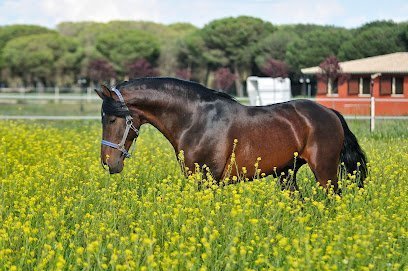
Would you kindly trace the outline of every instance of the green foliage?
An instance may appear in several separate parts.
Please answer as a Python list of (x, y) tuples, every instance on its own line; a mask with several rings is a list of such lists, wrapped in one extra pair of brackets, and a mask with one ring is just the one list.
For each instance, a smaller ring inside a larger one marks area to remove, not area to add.
[(9, 26), (0, 27), (0, 69), (6, 65), (2, 56), (2, 52), (4, 47), (10, 40), (23, 36), (38, 34), (55, 32), (44, 27), (33, 25), (11, 25)]
[(179, 41), (185, 37), (198, 30), (196, 27), (188, 23), (175, 23), (167, 26), (165, 32), (157, 35), (155, 35), (160, 41), (162, 43), (166, 45), (160, 48), (160, 56), (158, 60), (158, 68), (163, 75), (170, 76), (174, 76), (177, 69), (179, 65), (178, 59), (179, 45)]
[(298, 38), (289, 44), (287, 49), (286, 58), (289, 65), (296, 70), (300, 70), (300, 68), (306, 67), (315, 66), (322, 62), (325, 58), (331, 55), (338, 55), (339, 44), (341, 44), (351, 38), (350, 32), (344, 28), (326, 27), (327, 28), (313, 30), (303, 36), (303, 38)]
[(83, 47), (84, 54), (80, 66), (81, 70), (80, 71), (81, 76), (88, 76), (88, 68), (92, 61), (102, 59), (109, 60), (101, 54), (96, 48), (95, 45), (97, 40), (100, 35), (107, 32), (106, 24), (102, 23), (90, 22), (65, 22), (57, 25), (57, 30), (61, 35), (66, 36), (77, 39), (78, 41)]
[(189, 34), (184, 37), (177, 40), (177, 58), (178, 68), (187, 69), (193, 79), (203, 82), (207, 83), (208, 75), (210, 69), (214, 69), (219, 66), (222, 65), (222, 66), (227, 65), (228, 61), (219, 50), (211, 50), (207, 48), (201, 32), (199, 29)]
[(102, 23), (90, 22), (80, 22), (76, 23), (72, 22), (65, 22), (57, 25), (57, 30), (61, 35), (76, 38), (85, 48), (89, 46), (93, 46), (94, 47), (98, 37), (103, 33), (107, 32), (106, 24)]
[(272, 32), (275, 28), (269, 22), (265, 22), (260, 19), (246, 16), (241, 16), (235, 18), (231, 17), (212, 21), (202, 29), (202, 36), (206, 45), (210, 50), (214, 50), (215, 59), (219, 57), (219, 52), (222, 52), (222, 56), (228, 59), (230, 65), (234, 64), (247, 65), (251, 62), (251, 58), (256, 47), (255, 45), (259, 38), (268, 33)]
[(360, 33), (373, 28), (383, 28), (396, 27), (398, 24), (393, 21), (389, 20), (377, 20), (375, 21), (369, 22), (364, 24), (360, 27), (356, 29), (355, 28), (356, 32)]
[(0, 50), (5, 46), (7, 42), (13, 39), (23, 36), (46, 33), (55, 32), (44, 27), (33, 25), (12, 25), (8, 26), (5, 26), (0, 28)]
[(81, 43), (92, 43), (94, 44), (99, 36), (108, 32), (115, 32), (119, 29), (121, 31), (141, 30), (149, 33), (161, 41), (168, 41), (169, 39), (173, 39), (181, 37), (196, 30), (196, 27), (188, 23), (175, 23), (167, 26), (163, 24), (145, 21), (112, 21), (107, 23), (85, 22), (68, 22), (60, 23), (57, 27), (58, 31), (63, 35), (74, 37), (78, 37)]
[(300, 36), (293, 31), (291, 31), (280, 29), (264, 37), (258, 42), (255, 55), (255, 62), (259, 68), (265, 64), (268, 59), (274, 59), (284, 61), (286, 56), (286, 51), (289, 44), (297, 39)]
[[(208, 48), (206, 58), (212, 60), (215, 66), (222, 66), (227, 65), (232, 68), (235, 78), (235, 85), (238, 96), (243, 96), (242, 81), (250, 71), (259, 38), (270, 33), (276, 29), (272, 24), (257, 18), (245, 16), (231, 17), (212, 21), (201, 30), (206, 47)], [(224, 64), (224, 60), (228, 62)]]
[(400, 31), (399, 36), (405, 47), (405, 51), (408, 51), (408, 22), (404, 23), (403, 22), (400, 26)]
[(156, 38), (150, 34), (146, 32), (138, 30), (131, 30), (127, 31), (123, 29), (104, 33), (99, 36), (96, 42), (96, 47), (100, 53), (110, 61), (115, 64), (118, 71), (123, 73), (123, 66), (128, 62), (137, 59), (144, 58), (153, 63), (156, 61), (159, 55), (159, 44)]
[[(174, 76), (178, 69), (187, 69), (194, 79), (206, 84), (211, 82), (212, 72), (221, 67), (229, 67), (236, 76), (235, 86), (237, 91), (241, 91), (241, 82), (248, 75), (258, 72), (268, 59), (281, 60), (290, 65), (291, 76), (297, 76), (302, 68), (317, 65), (330, 55), (334, 55), (341, 61), (395, 52), (408, 50), (408, 22), (396, 23), (392, 21), (374, 21), (355, 29), (347, 29), (330, 26), (307, 24), (297, 24), (274, 26), (260, 19), (246, 16), (215, 20), (200, 29), (188, 23), (176, 23), (168, 25), (145, 21), (114, 21), (107, 23), (85, 22), (65, 22), (58, 25), (57, 30), (60, 35), (73, 42), (77, 41), (78, 52), (81, 56), (79, 61), (76, 53), (64, 55), (55, 65), (47, 65), (55, 60), (54, 54), (49, 51), (39, 52), (45, 46), (32, 44), (26, 46), (34, 49), (28, 53), (34, 60), (21, 56), (16, 56), (20, 49), (24, 52), (30, 51), (17, 42), (18, 47), (13, 49), (8, 46), (7, 56), (9, 61), (5, 61), (3, 49), (7, 44), (24, 36), (56, 32), (39, 26), (25, 25), (16, 25), (0, 27), (0, 66), (3, 77), (9, 83), (16, 80), (22, 84), (31, 82), (34, 77), (47, 77), (47, 82), (74, 82), (77, 76), (88, 76), (87, 68), (93, 60), (105, 60), (113, 63), (120, 81), (125, 74), (126, 63), (136, 59), (145, 58), (163, 75)], [(63, 48), (52, 48), (51, 51), (67, 50)], [(36, 65), (44, 61), (45, 65)]]
[(198, 28), (195, 26), (189, 23), (174, 23), (167, 26), (167, 29), (176, 33), (179, 34), (185, 35), (186, 34), (191, 33), (197, 30)]
[(290, 32), (294, 33), (301, 38), (307, 36), (310, 32), (315, 31), (323, 31), (328, 29), (329, 28), (334, 28), (331, 26), (312, 24), (289, 24), (287, 25), (281, 25), (277, 26), (278, 30), (280, 30), (286, 32)]
[(46, 84), (55, 83), (64, 84), (68, 75), (74, 76), (78, 71), (81, 58), (83, 52), (78, 42), (71, 38), (61, 36), (55, 33), (43, 34), (25, 36), (11, 40), (4, 48), (3, 53), (4, 60), (8, 63), (10, 69), (13, 75), (21, 76), (29, 84), (40, 81)]
[[(155, 37), (160, 44), (166, 44), (160, 48), (160, 55), (155, 64), (157, 64), (162, 74), (172, 75), (179, 65), (177, 60), (178, 50), (178, 41), (186, 35), (197, 30), (196, 27), (188, 23), (175, 23), (167, 26), (162, 24), (144, 21), (114, 21), (107, 23), (82, 22), (78, 23), (62, 23), (57, 26), (58, 31), (62, 34), (78, 38), (81, 43), (85, 46), (85, 57), (81, 66), (86, 68), (92, 60), (99, 59), (111, 60), (105, 55), (104, 55), (96, 48), (98, 39), (101, 36), (110, 35), (107, 33), (116, 32), (119, 28), (121, 32), (139, 30), (148, 33)], [(117, 70), (123, 72), (124, 65), (115, 63)], [(86, 73), (84, 68), (82, 74)], [(116, 42), (120, 43), (120, 40)], [(131, 62), (133, 59), (129, 59)]]
[(401, 30), (397, 24), (390, 22), (373, 22), (358, 28), (352, 38), (341, 45), (338, 55), (340, 59), (356, 59), (379, 55), (391, 53), (405, 50), (405, 46), (403, 41), (401, 38)]
[[(213, 61), (211, 58), (206, 56), (210, 55), (206, 53), (207, 49), (204, 40), (200, 31), (196, 31), (178, 40), (178, 48), (179, 46), (178, 55), (178, 61), (181, 67), (189, 67), (193, 69), (197, 67), (205, 67), (206, 63), (213, 64), (218, 63), (218, 61)], [(227, 62), (226, 58), (222, 62)]]

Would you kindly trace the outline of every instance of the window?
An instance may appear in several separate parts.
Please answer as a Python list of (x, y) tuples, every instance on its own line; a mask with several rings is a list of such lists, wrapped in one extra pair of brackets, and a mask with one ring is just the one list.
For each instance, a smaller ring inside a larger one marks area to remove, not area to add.
[(362, 78), (363, 82), (362, 83), (362, 92), (359, 94), (370, 94), (371, 92), (371, 79), (369, 78)]
[(392, 92), (392, 82), (391, 77), (381, 77), (380, 80), (380, 95), (390, 95)]
[(331, 94), (338, 94), (338, 79), (335, 79), (333, 83), (332, 82), (331, 90)]
[(324, 81), (322, 85), (319, 89), (319, 85), (318, 88), (319, 94), (322, 94), (327, 93), (327, 95), (337, 95), (338, 93), (338, 81), (337, 79), (333, 81), (329, 78), (327, 82), (328, 83), (324, 83)]
[(352, 78), (348, 80), (348, 93), (351, 95), (355, 95), (359, 94), (359, 82), (358, 78)]
[(402, 77), (396, 77), (394, 78), (395, 82), (395, 91), (394, 89), (393, 94), (398, 94), (396, 95), (400, 94), (399, 95), (403, 94), (404, 90), (403, 88), (404, 78)]

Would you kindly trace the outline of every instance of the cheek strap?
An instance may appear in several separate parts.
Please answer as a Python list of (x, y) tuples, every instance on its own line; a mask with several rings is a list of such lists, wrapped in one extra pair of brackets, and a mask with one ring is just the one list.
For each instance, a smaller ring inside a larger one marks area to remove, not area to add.
[[(101, 140), (101, 144), (112, 148), (120, 150), (125, 157), (126, 158), (130, 158), (131, 154), (126, 150), (125, 145), (126, 140), (128, 136), (130, 130), (133, 130), (136, 134), (135, 140), (137, 138), (139, 134), (139, 130), (133, 125), (133, 119), (130, 114), (126, 116), (126, 127), (121, 142), (118, 144), (116, 144), (106, 140)], [(119, 91), (118, 89), (114, 88), (111, 89), (116, 93), (119, 98), (119, 99), (123, 104), (126, 109), (128, 108), (125, 104), (123, 97)]]

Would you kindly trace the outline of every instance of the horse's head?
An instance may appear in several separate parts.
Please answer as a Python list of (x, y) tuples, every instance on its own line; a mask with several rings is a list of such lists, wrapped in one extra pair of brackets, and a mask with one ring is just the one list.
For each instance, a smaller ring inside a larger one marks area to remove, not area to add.
[(131, 113), (126, 105), (120, 92), (115, 89), (109, 90), (106, 86), (102, 85), (100, 90), (95, 90), (98, 95), (103, 101), (101, 113), (102, 121), (102, 127), (103, 131), (102, 135), (101, 156), (101, 162), (103, 166), (108, 165), (110, 174), (118, 173), (123, 170), (124, 163), (124, 159), (131, 156), (128, 152), (135, 138), (137, 137), (139, 128), (141, 124), (139, 117)]

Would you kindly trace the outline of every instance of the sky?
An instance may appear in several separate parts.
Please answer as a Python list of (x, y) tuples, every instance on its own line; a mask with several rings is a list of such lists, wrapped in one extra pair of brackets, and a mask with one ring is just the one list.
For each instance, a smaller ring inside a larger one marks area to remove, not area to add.
[(308, 1), (296, 0), (216, 0), (132, 0), (0, 0), (0, 25), (19, 24), (33, 24), (46, 26), (53, 29), (58, 23), (66, 21), (88, 21), (107, 22), (113, 20), (144, 20), (167, 24), (178, 22), (188, 22), (200, 27), (215, 19), (232, 16), (247, 15), (257, 17), (275, 24), (309, 23), (341, 26), (349, 28), (358, 27), (365, 23), (376, 20), (393, 20), (397, 22), (408, 21), (408, 0), (389, 0), (385, 1), (367, 0), (312, 0)]

